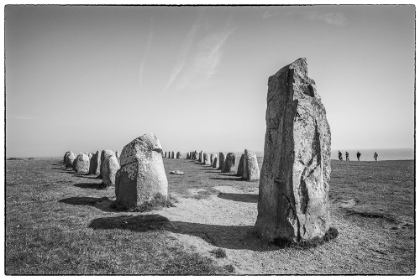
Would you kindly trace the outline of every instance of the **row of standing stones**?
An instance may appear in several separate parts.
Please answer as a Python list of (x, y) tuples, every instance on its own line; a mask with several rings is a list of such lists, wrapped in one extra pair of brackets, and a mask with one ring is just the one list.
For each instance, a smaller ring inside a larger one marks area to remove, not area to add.
[[(236, 165), (236, 155), (233, 153), (228, 153), (226, 154), (222, 152), (209, 154), (202, 151), (198, 152), (197, 151), (193, 151), (186, 154), (186, 159), (195, 160), (210, 166), (219, 170), (223, 173), (228, 173), (233, 172)], [(245, 148), (244, 154), (241, 155), (238, 166), (236, 175), (241, 177), (247, 181), (258, 181), (260, 176), (260, 172), (257, 160), (256, 154), (246, 149)]]
[[(316, 88), (315, 81), (308, 77), (308, 66), (305, 58), (301, 58), (282, 68), (268, 80), (268, 84), (264, 156), (261, 173), (258, 168), (256, 156), (253, 152), (246, 150), (239, 161), (237, 174), (250, 182), (259, 180), (258, 214), (255, 226), (258, 235), (271, 242), (288, 242), (292, 243), (323, 239), (330, 231), (330, 210), (328, 198), (330, 173), (331, 139), (330, 129), (326, 116), (326, 112)], [(149, 133), (135, 139), (124, 147), (120, 157), (109, 150), (105, 150), (100, 154), (80, 154), (76, 157), (72, 152), (65, 153), (64, 162), (67, 167), (73, 167), (77, 173), (102, 175), (105, 185), (111, 185), (115, 182), (116, 206), (121, 209), (135, 209), (155, 200), (168, 201), (168, 183), (164, 169), (160, 142), (154, 134)], [(229, 173), (235, 165), (235, 154), (229, 153), (210, 154), (194, 151), (187, 153), (186, 158), (199, 161)], [(181, 158), (181, 152), (164, 152), (163, 157), (174, 158)]]

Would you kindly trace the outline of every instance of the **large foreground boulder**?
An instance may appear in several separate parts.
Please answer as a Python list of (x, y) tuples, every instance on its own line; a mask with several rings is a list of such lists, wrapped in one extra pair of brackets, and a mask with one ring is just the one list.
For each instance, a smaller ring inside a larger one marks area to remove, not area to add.
[(105, 187), (114, 186), (115, 184), (116, 174), (119, 169), (120, 169), (120, 165), (116, 155), (111, 155), (105, 158), (103, 166), (104, 166), (102, 176), (103, 184)]
[(142, 209), (147, 206), (161, 203), (166, 204), (168, 197), (168, 182), (165, 171), (161, 154), (162, 147), (157, 137), (152, 133), (148, 133), (135, 139), (123, 148), (120, 159), (121, 163), (121, 167), (117, 174), (116, 183), (117, 208), (128, 209)]
[(79, 153), (81, 154), (78, 154), (73, 163), (75, 173), (85, 175), (89, 174), (90, 161), (88, 155), (84, 153)]
[(256, 154), (253, 152), (246, 149), (245, 148), (244, 155), (243, 168), (244, 168), (242, 176), (244, 180), (252, 182), (254, 181), (258, 181), (260, 176), (260, 172), (257, 160)]
[(235, 167), (235, 163), (236, 157), (234, 153), (228, 153), (226, 156), (225, 163), (221, 172), (228, 173), (228, 172), (232, 172)]
[(326, 116), (326, 112), (316, 88), (315, 82), (307, 76), (308, 72), (306, 59), (302, 58), (282, 68), (274, 75), (269, 78), (268, 83), (266, 122), (267, 128), (265, 138), (264, 157), (259, 187), (258, 214), (256, 225), (257, 234), (270, 241), (283, 240), (290, 242), (301, 242), (324, 237), (330, 227), (330, 214), (328, 197), (330, 173), (331, 138), (329, 125)]

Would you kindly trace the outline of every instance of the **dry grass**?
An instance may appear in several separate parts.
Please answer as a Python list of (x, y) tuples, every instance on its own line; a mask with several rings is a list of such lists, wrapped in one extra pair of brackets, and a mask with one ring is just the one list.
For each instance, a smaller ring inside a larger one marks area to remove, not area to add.
[[(211, 216), (182, 203), (192, 203), (203, 206), (218, 202), (228, 205), (234, 203), (256, 209), (255, 191), (258, 187), (258, 182), (245, 182), (232, 174), (226, 174), (199, 163), (188, 160), (164, 159), (166, 171), (175, 170), (185, 171), (185, 176), (167, 174), (174, 208), (144, 213), (121, 212), (110, 207), (115, 200), (114, 188), (100, 189), (101, 180), (91, 176), (76, 176), (72, 171), (62, 169), (59, 160), (6, 160), (6, 231), (5, 262), (6, 274), (187, 274), (191, 275), (241, 273), (322, 274), (415, 274), (414, 243), (414, 161), (363, 162), (344, 162), (332, 161), (331, 188), (332, 226), (338, 229), (338, 237), (318, 247), (305, 249), (293, 247), (280, 249), (257, 238), (251, 229), (256, 217), (233, 216), (237, 219), (247, 219), (232, 225), (218, 225), (214, 219), (207, 224), (188, 223), (167, 218), (164, 213), (170, 212), (174, 215), (184, 208), (201, 217), (214, 218), (218, 211)], [(217, 191), (217, 186), (230, 186), (238, 190), (237, 194)], [(194, 238), (201, 241), (195, 247), (187, 243)], [(217, 258), (223, 250), (225, 257)], [(207, 246), (205, 250), (200, 247), (203, 243)]]

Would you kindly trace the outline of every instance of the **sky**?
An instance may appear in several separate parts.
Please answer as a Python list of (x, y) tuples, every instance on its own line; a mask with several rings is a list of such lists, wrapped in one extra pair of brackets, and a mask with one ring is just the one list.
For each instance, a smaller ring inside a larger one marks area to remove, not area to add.
[(302, 57), (307, 57), (310, 78), (314, 79), (326, 110), (331, 130), (332, 149), (367, 149), (414, 148), (415, 6), (345, 6), (333, 5), (311, 6), (210, 7), (104, 6), (22, 6), (6, 5), (5, 9), (6, 137), (6, 157), (49, 157), (62, 156), (68, 150), (75, 152), (94, 152), (106, 149), (121, 151), (123, 147), (137, 137), (149, 132), (156, 133), (165, 151), (239, 152), (244, 150), (263, 151), (266, 126), (265, 119), (268, 78), (284, 66)]

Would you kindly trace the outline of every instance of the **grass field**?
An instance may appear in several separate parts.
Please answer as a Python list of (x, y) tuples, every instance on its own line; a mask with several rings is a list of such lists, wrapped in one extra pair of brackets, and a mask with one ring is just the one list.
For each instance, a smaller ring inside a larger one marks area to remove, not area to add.
[[(101, 180), (91, 176), (77, 176), (71, 171), (63, 170), (60, 160), (6, 160), (6, 193), (5, 272), (10, 275), (35, 274), (186, 274), (194, 275), (215, 274), (415, 274), (414, 227), (414, 161), (348, 162), (332, 161), (330, 196), (332, 217), (332, 225), (340, 231), (337, 238), (321, 246), (304, 250), (297, 248), (281, 248), (266, 243), (255, 236), (253, 229), (257, 214), (258, 182), (244, 182), (233, 174), (224, 174), (208, 166), (185, 159), (164, 159), (173, 207), (159, 209), (144, 213), (116, 211), (109, 206), (115, 199), (114, 188), (100, 189)], [(172, 170), (183, 170), (186, 175), (169, 175)]]

